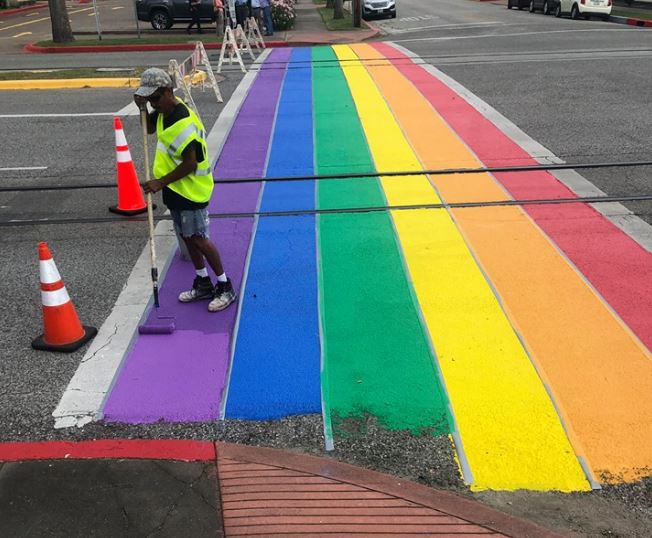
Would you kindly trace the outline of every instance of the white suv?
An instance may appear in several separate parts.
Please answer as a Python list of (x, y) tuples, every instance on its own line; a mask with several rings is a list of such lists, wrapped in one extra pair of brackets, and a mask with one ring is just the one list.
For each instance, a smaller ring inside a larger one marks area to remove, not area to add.
[(392, 18), (396, 18), (396, 9), (395, 0), (362, 0), (362, 17), (365, 19), (375, 16), (381, 17), (384, 16), (388, 16)]
[(563, 14), (569, 13), (572, 19), (576, 19), (582, 16), (588, 19), (592, 15), (599, 16), (606, 20), (609, 19), (612, 8), (612, 0), (561, 0), (554, 12), (555, 16), (559, 17)]

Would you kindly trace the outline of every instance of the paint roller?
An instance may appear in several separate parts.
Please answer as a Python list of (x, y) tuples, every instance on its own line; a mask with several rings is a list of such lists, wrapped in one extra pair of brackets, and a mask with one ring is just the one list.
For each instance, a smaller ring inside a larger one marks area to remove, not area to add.
[[(175, 328), (175, 318), (170, 315), (164, 315), (160, 308), (158, 282), (158, 272), (156, 260), (156, 255), (154, 235), (154, 222), (152, 202), (152, 197), (151, 193), (147, 193), (147, 205), (151, 271), (152, 284), (153, 288), (154, 312), (150, 312), (147, 322), (139, 326), (138, 330), (140, 334), (170, 334), (174, 332)], [(143, 134), (144, 156), (146, 175), (146, 181), (150, 180), (147, 124), (148, 122), (146, 104), (140, 109), (141, 115), (141, 121)]]

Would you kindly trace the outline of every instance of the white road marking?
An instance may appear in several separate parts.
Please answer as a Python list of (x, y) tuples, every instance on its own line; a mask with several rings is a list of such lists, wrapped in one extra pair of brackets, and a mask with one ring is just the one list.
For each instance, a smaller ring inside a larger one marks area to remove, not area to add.
[(32, 171), (41, 170), (45, 170), (49, 167), (45, 166), (37, 166), (33, 167), (4, 167), (0, 168), (0, 172), (7, 171), (25, 171), (27, 170)]
[(482, 28), (486, 28), (492, 26), (503, 26), (505, 23), (496, 22), (494, 23), (479, 23), (471, 25), (438, 25), (415, 27), (410, 28), (392, 29), (391, 33), (395, 34), (408, 33), (426, 30), (432, 30), (436, 29), (441, 30), (464, 29)]
[[(25, 22), (6, 27), (0, 28), (0, 31), (21, 27), (26, 25), (35, 24), (35, 23), (47, 20), (51, 20), (50, 16), (38, 19), (32, 20)], [(73, 14), (83, 12), (94, 8), (86, 8), (80, 10), (74, 11), (70, 11), (69, 14)]]
[[(516, 125), (461, 84), (433, 66), (424, 64), (419, 56), (394, 42), (386, 42), (391, 46), (410, 57), (412, 61), (457, 93), (479, 112), (528, 153), (540, 164), (564, 164), (563, 160), (558, 157), (548, 149), (525, 133)], [(648, 251), (652, 253), (652, 226), (637, 216), (619, 202), (591, 204), (593, 208), (604, 216)], [(578, 196), (586, 197), (607, 196), (604, 192), (574, 170), (562, 170), (549, 172)]]
[(102, 116), (113, 116), (116, 114), (113, 112), (99, 112), (95, 113), (65, 113), (29, 114), (10, 114), (0, 115), (0, 119), (9, 118), (39, 118), (62, 117), (68, 117), (72, 118), (79, 117)]
[(114, 114), (117, 116), (126, 116), (139, 115), (139, 110), (135, 103), (136, 102), (131, 101), (130, 103)]
[(546, 34), (584, 32), (631, 32), (633, 28), (615, 29), (594, 28), (596, 29), (586, 29), (564, 30), (551, 31), (531, 32), (514, 33), (510, 34), (489, 34), (474, 36), (461, 36), (439, 37), (415, 38), (409, 38), (398, 40), (394, 40), (394, 43), (412, 42), (419, 41), (436, 41), (453, 40), (470, 39), (493, 38), (501, 38), (521, 36), (526, 36)]
[[(136, 328), (142, 319), (151, 300), (150, 260), (149, 247), (145, 246), (111, 312), (99, 330), (98, 334), (92, 342), (54, 412), (55, 428), (81, 427), (88, 423), (101, 418), (103, 405), (116, 376), (137, 332)], [(208, 152), (212, 157), (211, 164), (215, 164), (235, 120), (239, 110), (257, 76), (258, 70), (253, 68), (245, 75), (221, 113), (206, 139)], [(157, 254), (163, 269), (160, 273), (163, 278), (176, 249), (177, 242), (171, 221), (160, 221), (155, 229)], [(272, 49), (265, 49), (254, 63), (262, 63), (270, 53)]]
[(28, 35), (32, 35), (32, 32), (24, 32), (17, 34), (11, 37), (16, 38)]

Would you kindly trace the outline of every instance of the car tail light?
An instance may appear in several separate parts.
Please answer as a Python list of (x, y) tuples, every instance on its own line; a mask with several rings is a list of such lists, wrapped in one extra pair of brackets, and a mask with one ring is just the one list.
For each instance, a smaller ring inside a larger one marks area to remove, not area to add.
[(612, 5), (612, 0), (608, 0), (607, 5), (609, 7), (613, 6)]
[(582, 0), (579, 2), (583, 5), (586, 5), (586, 0)]

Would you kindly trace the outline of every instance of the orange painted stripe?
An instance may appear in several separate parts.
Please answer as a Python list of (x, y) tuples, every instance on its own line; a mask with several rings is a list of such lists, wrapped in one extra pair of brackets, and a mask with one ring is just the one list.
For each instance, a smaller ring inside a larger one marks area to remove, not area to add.
[[(616, 479), (632, 480), (649, 473), (652, 466), (652, 357), (586, 282), (582, 276), (563, 256), (552, 242), (519, 207), (452, 209), (455, 220), (497, 292), (515, 328), (521, 335), (544, 381), (548, 385), (559, 408), (577, 453), (584, 456), (597, 478), (604, 482)], [(368, 67), (425, 168), (440, 168), (444, 154), (447, 167), (481, 166), (480, 162), (441, 118), (416, 88), (392, 66)], [(466, 201), (470, 199), (501, 200), (509, 198), (489, 173), (454, 177), (433, 176), (432, 180), (442, 198), (449, 202)], [(352, 47), (360, 57), (383, 59), (382, 55), (368, 44)]]

